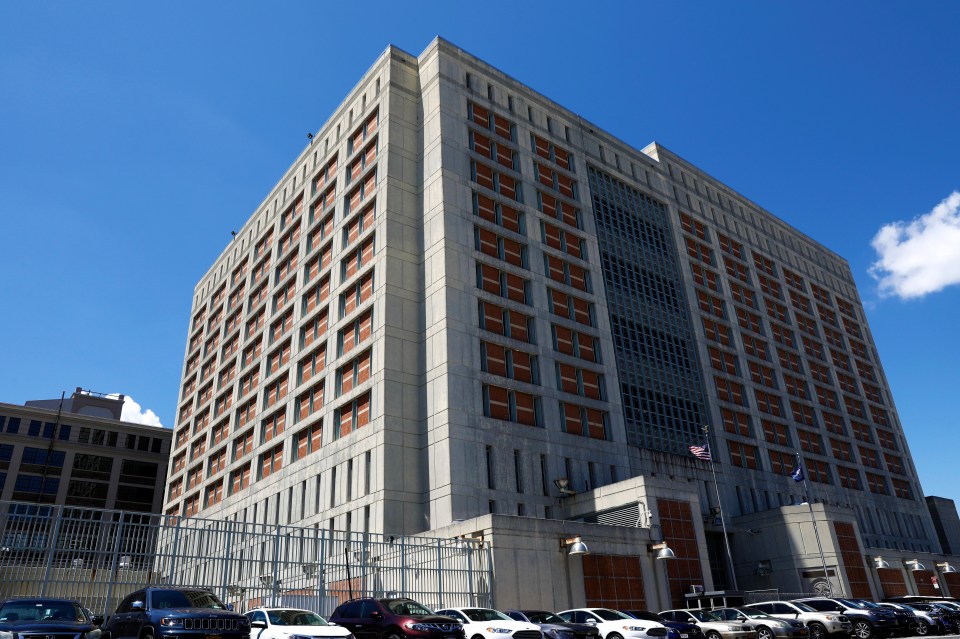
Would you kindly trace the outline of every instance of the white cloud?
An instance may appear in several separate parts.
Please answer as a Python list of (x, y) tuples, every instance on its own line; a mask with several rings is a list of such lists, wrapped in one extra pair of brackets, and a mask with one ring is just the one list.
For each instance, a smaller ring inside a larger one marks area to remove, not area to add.
[(878, 231), (871, 243), (880, 258), (870, 267), (870, 273), (879, 283), (879, 290), (882, 297), (896, 296), (904, 300), (921, 297), (960, 283), (960, 192), (955, 191), (928, 213), (920, 216), (907, 223), (901, 221), (885, 225)]
[(122, 409), (121, 419), (125, 421), (152, 426), (163, 427), (160, 418), (150, 409), (143, 410), (140, 404), (135, 401), (129, 396), (125, 396), (125, 400)]

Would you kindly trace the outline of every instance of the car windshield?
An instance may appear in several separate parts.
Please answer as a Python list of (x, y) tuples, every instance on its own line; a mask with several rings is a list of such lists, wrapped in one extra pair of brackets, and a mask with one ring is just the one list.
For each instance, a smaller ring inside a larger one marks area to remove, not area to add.
[(566, 623), (562, 618), (552, 612), (540, 611), (527, 611), (525, 614), (530, 621), (530, 622), (540, 624), (559, 624)]
[(739, 609), (733, 609), (737, 612), (746, 616), (749, 618), (769, 618), (772, 616), (767, 613), (759, 610), (747, 608), (743, 608)]
[(711, 613), (704, 610), (689, 610), (687, 612), (695, 617), (698, 621), (703, 622), (710, 622), (721, 621), (721, 619), (715, 615)]
[(869, 608), (864, 601), (839, 598), (836, 601), (849, 608), (858, 609), (862, 610)]
[(172, 609), (197, 608), (225, 610), (226, 606), (214, 595), (210, 592), (202, 591), (161, 590), (151, 592), (151, 609)]
[(793, 602), (789, 605), (795, 606), (799, 610), (803, 612), (818, 612), (814, 608), (808, 605), (801, 602)]
[(276, 609), (266, 611), (270, 621), (271, 625), (280, 626), (324, 626), (328, 625), (325, 619), (319, 615), (310, 611), (295, 609)]
[(476, 622), (512, 620), (510, 617), (498, 611), (490, 609), (474, 608), (470, 608), (466, 609), (462, 609), (462, 613), (470, 620)]
[(89, 622), (88, 617), (80, 606), (71, 602), (55, 601), (18, 600), (5, 603), (0, 609), (0, 622), (33, 621), (62, 621), (74, 623), (79, 622)]
[(635, 611), (631, 610), (630, 614), (634, 615), (637, 619), (642, 620), (661, 622), (665, 621), (661, 616), (655, 613), (648, 611)]
[(399, 599), (395, 600), (389, 600), (382, 602), (391, 613), (399, 615), (420, 616), (434, 615), (433, 611), (416, 601), (408, 599)]
[(621, 612), (609, 609), (593, 609), (592, 612), (605, 621), (614, 621), (631, 618), (629, 616)]

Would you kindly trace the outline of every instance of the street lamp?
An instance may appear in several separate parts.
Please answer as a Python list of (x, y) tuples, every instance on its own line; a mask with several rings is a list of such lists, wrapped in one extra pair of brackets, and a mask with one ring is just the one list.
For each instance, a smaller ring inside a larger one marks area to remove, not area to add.
[(881, 569), (890, 568), (890, 564), (881, 556), (876, 556), (873, 560), (877, 569)]
[(584, 555), (590, 554), (590, 550), (578, 534), (576, 537), (561, 539), (560, 542), (560, 549), (568, 548), (567, 556)]

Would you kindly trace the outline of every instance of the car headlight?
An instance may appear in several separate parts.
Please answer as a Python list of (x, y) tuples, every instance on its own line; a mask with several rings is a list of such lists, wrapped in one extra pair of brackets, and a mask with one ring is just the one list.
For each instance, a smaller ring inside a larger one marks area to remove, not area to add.
[(84, 639), (99, 639), (102, 633), (102, 631), (98, 628), (90, 631), (84, 634)]
[(169, 628), (182, 628), (184, 621), (182, 618), (161, 618), (161, 626)]
[(484, 629), (488, 632), (499, 634), (507, 634), (512, 632), (512, 630), (507, 628), (486, 627), (488, 628)]
[(0, 639), (16, 639), (16, 633), (12, 631), (0, 631)]

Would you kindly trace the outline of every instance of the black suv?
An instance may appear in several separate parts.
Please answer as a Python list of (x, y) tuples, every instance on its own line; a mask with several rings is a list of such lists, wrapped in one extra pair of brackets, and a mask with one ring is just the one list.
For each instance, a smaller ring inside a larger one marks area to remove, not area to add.
[(89, 615), (79, 603), (71, 600), (40, 598), (24, 598), (0, 602), (0, 636), (24, 637), (29, 636), (37, 636), (56, 639), (98, 639), (101, 633), (98, 626), (104, 622), (102, 617)]
[(453, 618), (439, 615), (414, 600), (405, 598), (363, 598), (347, 601), (336, 608), (328, 620), (349, 629), (358, 639), (465, 639), (463, 626)]
[(146, 588), (132, 593), (125, 598), (103, 628), (105, 639), (250, 639), (250, 623), (246, 616), (234, 612), (211, 592), (197, 589)]

